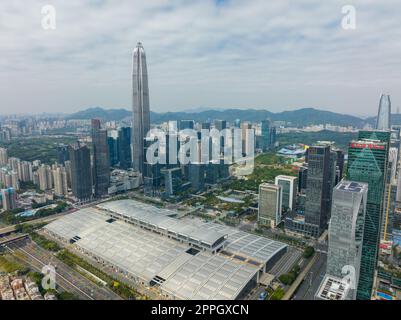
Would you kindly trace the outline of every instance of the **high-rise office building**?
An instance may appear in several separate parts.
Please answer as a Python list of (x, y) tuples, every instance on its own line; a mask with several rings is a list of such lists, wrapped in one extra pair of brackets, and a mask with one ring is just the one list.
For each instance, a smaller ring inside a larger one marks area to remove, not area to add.
[(305, 163), (300, 167), (298, 175), (298, 192), (300, 193), (304, 193), (306, 189), (307, 176), (308, 168), (306, 163)]
[(68, 188), (72, 188), (71, 181), (71, 161), (69, 160), (67, 161), (65, 161), (65, 168), (67, 176), (67, 186)]
[(180, 120), (179, 123), (179, 130), (191, 129), (195, 129), (194, 128), (195, 123), (194, 120)]
[(110, 182), (110, 163), (108, 146), (107, 139), (107, 130), (101, 128), (100, 120), (96, 119), (92, 119), (92, 133), (93, 155), (93, 171), (94, 193), (96, 197), (100, 197), (108, 194), (108, 190)]
[(254, 132), (254, 128), (252, 128), (252, 124), (251, 123), (243, 122), (245, 123), (241, 123), (242, 135), (242, 153), (245, 155), (251, 155), (254, 150), (255, 145)]
[(391, 103), (390, 96), (385, 94), (382, 94), (380, 98), (379, 107), (376, 125), (376, 129), (379, 130), (390, 130), (391, 128)]
[(297, 177), (282, 175), (280, 175), (275, 177), (275, 183), (276, 185), (280, 185), (282, 188), (282, 208), (284, 211), (291, 210), (295, 209), (296, 200), (298, 184), (298, 180)]
[(69, 153), (71, 165), (71, 186), (73, 194), (78, 200), (83, 201), (90, 200), (92, 197), (92, 185), (91, 170), (90, 153), (89, 148), (85, 145), (78, 142), (74, 144), (69, 146)]
[[(358, 140), (350, 142), (348, 152), (347, 179), (352, 181), (363, 182), (368, 184), (367, 208), (365, 221), (360, 276), (357, 294), (357, 299), (369, 300), (371, 296), (378, 252), (383, 206), (383, 198), (385, 187), (385, 181), (387, 169), (388, 155), (388, 149), (390, 133), (381, 131), (360, 131)], [(369, 137), (374, 137), (375, 140), (369, 140)]]
[(221, 131), (227, 128), (227, 121), (225, 120), (215, 120), (214, 123), (215, 128), (220, 131)]
[(1, 190), (1, 198), (2, 206), (4, 210), (11, 210), (16, 208), (16, 193), (14, 189), (15, 188), (7, 188)]
[(144, 170), (145, 155), (144, 152), (144, 140), (150, 129), (150, 111), (149, 100), (148, 77), (145, 52), (141, 43), (139, 42), (133, 52), (132, 75), (132, 85), (133, 125), (132, 131), (133, 169), (143, 174)]
[(264, 183), (259, 186), (259, 200), (258, 219), (258, 223), (262, 225), (268, 225), (272, 228), (274, 228), (281, 222), (282, 194), (282, 186), (268, 183)]
[(165, 197), (169, 197), (174, 195), (181, 190), (183, 183), (182, 171), (180, 167), (177, 167), (173, 168), (165, 168), (161, 169), (161, 175), (162, 173), (164, 177), (165, 193)]
[[(228, 129), (227, 128), (227, 121), (225, 120), (215, 120), (214, 123), (214, 128), (221, 132), (220, 141), (220, 154), (223, 154), (224, 152), (224, 147), (228, 138), (228, 133), (222, 130)], [(229, 142), (228, 140), (227, 142)]]
[(337, 158), (336, 162), (337, 168), (337, 170), (335, 184), (336, 185), (342, 180), (344, 172), (344, 168), (345, 158), (344, 152), (341, 150), (336, 150)]
[(368, 185), (364, 183), (348, 181), (343, 180), (334, 188), (331, 215), (328, 236), (328, 253), (326, 274), (343, 279), (348, 274), (355, 276), (351, 279), (354, 283), (349, 283), (350, 287), (350, 299), (356, 299), (356, 290), (359, 280), (359, 276), (362, 253), (362, 244), (367, 202)]
[(61, 144), (59, 145), (58, 145), (56, 149), (57, 149), (57, 162), (60, 164), (64, 165), (66, 160), (67, 162), (69, 159), (68, 145)]
[(271, 131), (270, 133), (271, 128), (271, 124), (270, 120), (263, 120), (261, 123), (261, 129), (262, 143), (262, 147), (263, 151), (266, 151), (270, 149), (271, 141)]
[(205, 169), (203, 164), (197, 163), (190, 163), (186, 166), (188, 166), (188, 176), (189, 180), (191, 183), (191, 189), (195, 192), (199, 191), (204, 189), (205, 177)]
[(131, 140), (132, 132), (131, 127), (121, 127), (118, 131), (118, 159), (120, 168), (126, 170), (132, 166)]
[(277, 127), (273, 126), (270, 131), (270, 139), (271, 143), (270, 147), (273, 148), (276, 146), (277, 136), (276, 132), (276, 128)]
[[(162, 166), (159, 162), (155, 163), (148, 162), (147, 159), (145, 159), (143, 175), (143, 180), (144, 194), (151, 197), (159, 195), (162, 177), (162, 171), (161, 173)], [(148, 149), (154, 142), (152, 138), (149, 137), (144, 139), (144, 154), (146, 155)], [(159, 150), (157, 150), (154, 155), (158, 157)]]
[(201, 129), (208, 130), (212, 129), (211, 128), (211, 123), (209, 122), (203, 122), (201, 126)]
[(275, 147), (276, 139), (276, 129), (270, 120), (266, 119), (261, 122), (261, 134), (263, 142), (263, 151), (266, 151), (271, 149)]
[(115, 166), (119, 163), (118, 150), (118, 137), (116, 138), (113, 136), (112, 136), (109, 134), (107, 138), (107, 141), (109, 153), (109, 161), (110, 165), (114, 167)]
[(306, 194), (305, 209), (305, 225), (309, 226), (308, 230), (305, 230), (305, 232), (317, 238), (326, 228), (330, 218), (332, 195), (332, 191), (334, 187), (335, 180), (336, 160), (336, 153), (331, 151), (330, 145), (317, 145), (309, 148), (308, 151), (308, 169), (305, 194)]

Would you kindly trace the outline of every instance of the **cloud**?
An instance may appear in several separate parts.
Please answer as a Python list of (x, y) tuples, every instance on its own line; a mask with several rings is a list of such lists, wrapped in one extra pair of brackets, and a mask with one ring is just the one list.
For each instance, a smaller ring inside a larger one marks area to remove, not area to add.
[[(0, 78), (1, 112), (73, 111), (89, 106), (130, 107), (131, 53), (137, 41), (142, 41), (146, 51), (150, 76), (151, 109), (157, 111), (170, 111), (198, 107), (241, 107), (264, 108), (274, 111), (309, 106), (356, 114), (376, 114), (379, 94), (383, 91), (391, 92), (394, 106), (399, 99), (401, 46), (399, 22), (401, 17), (398, 0), (375, 1), (371, 0), (349, 0), (357, 9), (357, 30), (343, 30), (341, 26), (343, 1), (291, 0), (266, 1), (262, 0), (134, 1), (130, 0), (44, 1), (31, 0), (27, 3), (20, 1), (0, 3)], [(41, 9), (46, 3), (56, 7), (57, 30), (47, 32), (41, 28)]]

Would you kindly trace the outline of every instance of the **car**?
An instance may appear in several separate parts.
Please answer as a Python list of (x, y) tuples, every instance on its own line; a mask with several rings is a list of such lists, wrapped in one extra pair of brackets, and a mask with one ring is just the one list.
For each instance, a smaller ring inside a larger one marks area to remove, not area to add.
[(259, 296), (259, 300), (265, 300), (266, 296), (267, 298), (267, 294), (264, 290), (263, 292), (261, 292)]

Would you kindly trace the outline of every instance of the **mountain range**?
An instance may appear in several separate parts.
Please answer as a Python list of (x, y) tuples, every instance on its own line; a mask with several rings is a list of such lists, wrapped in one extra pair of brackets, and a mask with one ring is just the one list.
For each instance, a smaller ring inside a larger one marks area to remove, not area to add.
[[(374, 126), (377, 117), (371, 117), (365, 119), (350, 115), (343, 114), (311, 108), (305, 108), (289, 111), (274, 113), (267, 110), (245, 109), (224, 109), (216, 110), (203, 108), (198, 111), (186, 112), (179, 111), (175, 112), (158, 113), (150, 111), (151, 123), (159, 123), (171, 120), (185, 120), (189, 119), (197, 122), (201, 122), (219, 119), (223, 119), (232, 122), (238, 119), (245, 121), (257, 122), (263, 119), (270, 119), (273, 121), (282, 121), (289, 125), (294, 126), (301, 127), (310, 125), (327, 124), (342, 126), (352, 126), (357, 128), (361, 128), (368, 124)], [(99, 107), (92, 107), (66, 116), (65, 119), (87, 119), (98, 118), (106, 121), (121, 120), (132, 116), (132, 112), (124, 108), (116, 109), (106, 109)], [(401, 125), (401, 114), (392, 114), (392, 124)]]

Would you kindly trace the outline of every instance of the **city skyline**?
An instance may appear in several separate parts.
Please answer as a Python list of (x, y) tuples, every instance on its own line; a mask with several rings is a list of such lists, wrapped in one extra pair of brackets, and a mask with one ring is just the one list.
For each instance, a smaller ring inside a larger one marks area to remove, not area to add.
[[(2, 111), (20, 113), (32, 112), (73, 111), (97, 105), (113, 108), (129, 107), (130, 103), (129, 76), (130, 53), (138, 40), (142, 41), (147, 48), (153, 111), (160, 112), (204, 108), (252, 108), (276, 111), (310, 107), (363, 116), (376, 114), (378, 98), (381, 92), (390, 92), (397, 111), (399, 75), (394, 72), (400, 65), (399, 59), (400, 47), (392, 39), (398, 38), (400, 31), (396, 26), (399, 14), (391, 8), (397, 2), (389, 0), (379, 6), (372, 1), (354, 4), (357, 15), (356, 30), (345, 30), (340, 26), (344, 15), (339, 4), (321, 4), (316, 1), (303, 0), (294, 5), (284, 1), (274, 3), (233, 1), (157, 2), (143, 4), (123, 1), (117, 6), (105, 1), (93, 1), (82, 4), (71, 2), (67, 4), (55, 3), (57, 26), (55, 30), (43, 30), (40, 25), (42, 4), (38, 2), (27, 4), (2, 4), (1, 16), (5, 28), (0, 31), (3, 45), (0, 51), (6, 63), (1, 63), (0, 92), (4, 100)], [(28, 94), (31, 98), (28, 105), (24, 99)], [(10, 83), (20, 83), (16, 88)], [(249, 81), (241, 81), (245, 75)]]
[[(396, 75), (401, 47), (393, 40), (401, 31), (392, 29), (401, 15), (394, 13), (395, 0), (380, 6), (369, 0), (359, 3), (322, 5), (315, 0), (281, 0), (276, 2), (232, 0), (156, 0), (151, 2), (98, 0), (60, 2), (44, 5), (35, 0), (28, 6), (0, 4), (0, 39), (5, 45), (0, 50), (7, 63), (0, 61), (0, 89), (4, 110), (0, 108), (0, 300), (188, 300), (211, 301), (195, 305), (206, 315), (243, 314), (228, 311), (236, 306), (248, 314), (248, 300), (401, 300), (401, 115), (397, 103), (401, 75)], [(185, 307), (162, 307), (162, 303), (152, 308), (151, 315), (201, 314)], [(236, 300), (236, 305), (220, 304), (214, 309), (212, 300)], [(86, 110), (77, 113), (72, 104), (87, 103)], [(13, 31), (22, 31), (28, 24), (31, 30), (24, 32), (26, 43)], [(41, 21), (38, 34), (30, 18)], [(261, 109), (265, 102), (275, 107)], [(9, 32), (14, 42), (6, 41)]]

